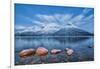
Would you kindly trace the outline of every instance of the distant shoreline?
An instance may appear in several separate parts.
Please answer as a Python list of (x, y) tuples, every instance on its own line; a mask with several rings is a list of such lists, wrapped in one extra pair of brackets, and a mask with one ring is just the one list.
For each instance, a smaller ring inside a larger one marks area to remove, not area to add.
[(23, 36), (15, 35), (15, 37), (95, 37), (93, 36), (44, 36), (46, 35), (40, 36)]

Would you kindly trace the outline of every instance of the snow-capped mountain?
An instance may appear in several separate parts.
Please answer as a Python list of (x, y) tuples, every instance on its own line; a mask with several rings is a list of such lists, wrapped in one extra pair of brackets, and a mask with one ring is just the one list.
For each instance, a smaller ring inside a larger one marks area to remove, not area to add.
[(53, 36), (89, 36), (93, 35), (93, 34), (86, 31), (82, 30), (78, 28), (63, 28), (53, 34)]
[(83, 36), (94, 35), (86, 31), (82, 30), (77, 27), (73, 25), (69, 24), (65, 26), (61, 26), (53, 23), (51, 24), (50, 24), (43, 26), (35, 26), (27, 27), (23, 29), (17, 30), (19, 29), (15, 29), (15, 35), (21, 35), (26, 36), (24, 35), (30, 36), (28, 35), (35, 36), (42, 36), (40, 35), (44, 36), (42, 35), (53, 36)]
[(59, 30), (61, 27), (60, 25), (53, 23), (48, 24), (43, 26), (39, 26), (37, 25), (26, 27), (27, 28), (23, 27), (25, 28), (21, 27), (21, 29), (19, 28), (15, 28), (15, 34), (20, 34), (29, 32), (39, 34), (51, 34)]

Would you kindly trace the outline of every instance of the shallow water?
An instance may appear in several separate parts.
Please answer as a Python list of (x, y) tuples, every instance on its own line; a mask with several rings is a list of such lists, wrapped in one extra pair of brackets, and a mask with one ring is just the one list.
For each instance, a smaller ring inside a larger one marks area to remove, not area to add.
[[(31, 36), (15, 36), (15, 65), (19, 65), (34, 64), (48, 63), (52, 63), (67, 62), (71, 62), (86, 61), (93, 61), (94, 59), (94, 51), (93, 47), (94, 45), (94, 41), (93, 36), (88, 36), (80, 37), (82, 36), (76, 37), (56, 37), (50, 36), (46, 37), (48, 36), (44, 37), (38, 36), (37, 37)], [(33, 56), (25, 58), (24, 59), (19, 57), (18, 53), (23, 50), (25, 49), (32, 48), (37, 49), (39, 47), (44, 47), (48, 49), (50, 53), (50, 50), (56, 48), (56, 49), (60, 49), (64, 52), (62, 52), (56, 55), (53, 55), (49, 53), (47, 56), (43, 57)], [(74, 52), (71, 56), (67, 56), (65, 52), (64, 53), (65, 48), (70, 48), (74, 50)]]

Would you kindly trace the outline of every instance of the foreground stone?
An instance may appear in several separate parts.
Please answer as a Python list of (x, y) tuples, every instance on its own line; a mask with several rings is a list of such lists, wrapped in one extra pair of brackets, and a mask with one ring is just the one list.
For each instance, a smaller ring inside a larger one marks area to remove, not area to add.
[(47, 49), (43, 47), (39, 47), (38, 49), (37, 47), (36, 54), (36, 55), (41, 56), (46, 56), (48, 53), (48, 49)]
[(19, 54), (19, 56), (23, 58), (27, 57), (32, 56), (35, 54), (35, 50), (33, 49), (24, 49), (26, 50), (22, 50)]
[(52, 54), (56, 54), (61, 53), (61, 50), (59, 49), (52, 49), (50, 53)]
[(65, 51), (66, 49), (66, 53), (69, 57), (70, 56), (74, 53), (74, 50), (72, 49), (66, 48)]

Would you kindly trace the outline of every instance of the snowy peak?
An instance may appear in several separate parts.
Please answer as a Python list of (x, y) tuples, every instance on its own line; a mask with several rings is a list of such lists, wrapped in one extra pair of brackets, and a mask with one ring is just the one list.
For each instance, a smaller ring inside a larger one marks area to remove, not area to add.
[(35, 36), (47, 35), (50, 36), (85, 36), (92, 35), (92, 34), (83, 30), (82, 30), (75, 26), (70, 24), (65, 26), (62, 26), (54, 24), (52, 24), (48, 25), (50, 24), (43, 26), (35, 26), (27, 27), (23, 29), (18, 31), (18, 29), (14, 29), (16, 30), (15, 35), (23, 35), (23, 36), (25, 35), (30, 36), (28, 35)]

